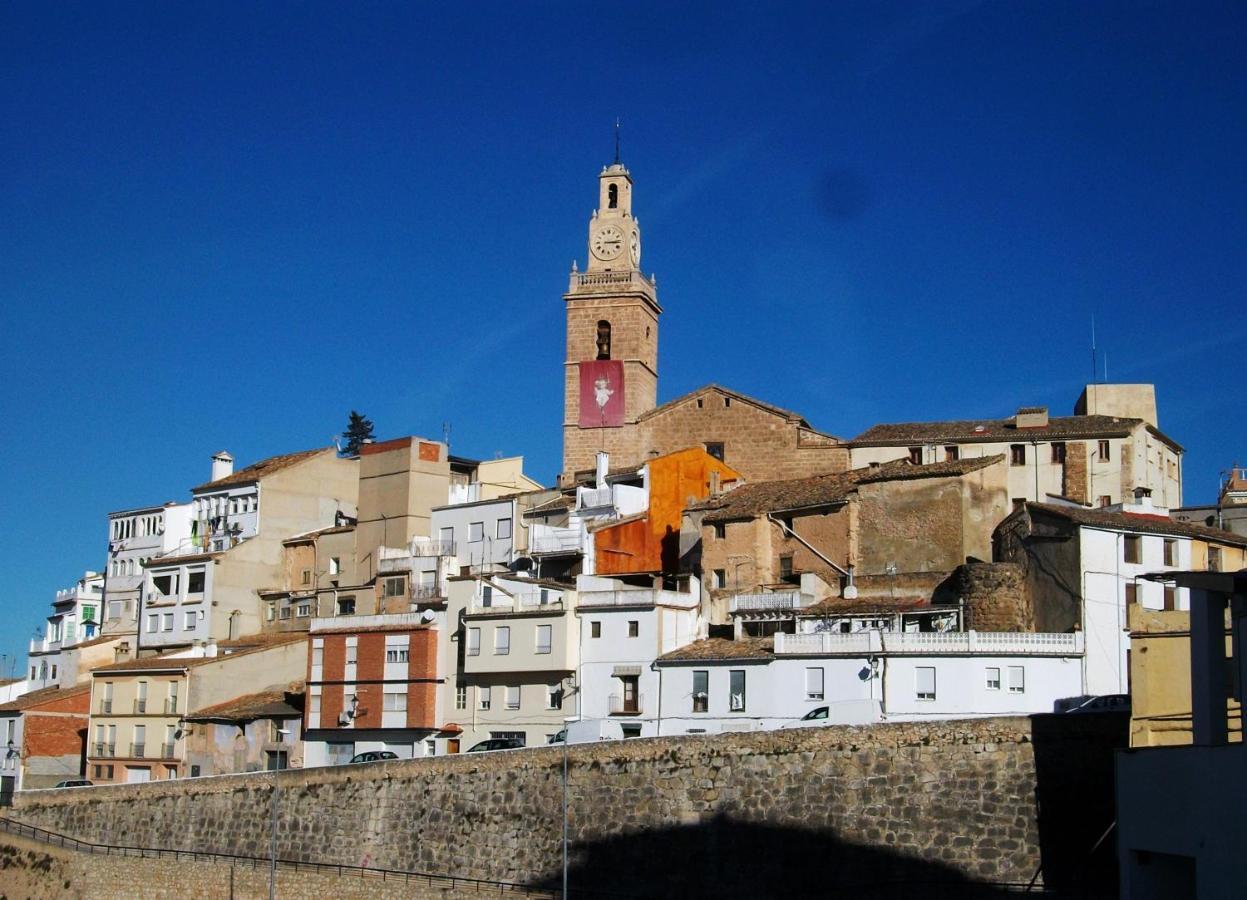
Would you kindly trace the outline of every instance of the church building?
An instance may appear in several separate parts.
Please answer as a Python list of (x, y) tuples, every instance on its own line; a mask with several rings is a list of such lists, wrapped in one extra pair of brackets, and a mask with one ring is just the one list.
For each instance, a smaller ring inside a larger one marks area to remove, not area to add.
[(639, 224), (633, 213), (633, 184), (630, 172), (617, 160), (599, 174), (599, 203), (589, 220), (587, 264), (582, 272), (574, 264), (565, 296), (567, 344), (565, 365), (564, 448), (561, 483), (572, 484), (580, 473), (591, 471), (598, 451), (608, 452), (612, 468), (635, 467), (648, 459), (699, 445), (752, 481), (783, 479), (848, 469), (850, 453), (839, 439), (816, 430), (801, 416), (715, 384), (711, 384), (658, 406), (658, 334), (662, 308), (658, 302), (656, 283), (640, 271), (641, 237)]

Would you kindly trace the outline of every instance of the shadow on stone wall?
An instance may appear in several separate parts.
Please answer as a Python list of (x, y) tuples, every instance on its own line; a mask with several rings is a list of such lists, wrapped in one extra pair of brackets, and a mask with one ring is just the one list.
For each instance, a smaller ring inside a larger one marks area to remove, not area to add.
[(1031, 717), (1036, 775), (1036, 803), (1044, 884), (1065, 895), (1083, 898), (1116, 898), (1118, 894), (1118, 872), (1115, 833), (1103, 837), (1115, 820), (1115, 750), (1128, 746), (1130, 713), (1105, 712), (1040, 715)]
[[(717, 900), (764, 900), (768, 898), (843, 897), (858, 900), (954, 900), (1013, 896), (1003, 887), (970, 880), (955, 869), (940, 862), (917, 859), (881, 848), (848, 843), (827, 832), (742, 822), (720, 814), (699, 823), (634, 833), (573, 847), (569, 879), (568, 900), (620, 897), (650, 900), (673, 898), (713, 898)], [(531, 885), (548, 889), (561, 887), (561, 870)]]

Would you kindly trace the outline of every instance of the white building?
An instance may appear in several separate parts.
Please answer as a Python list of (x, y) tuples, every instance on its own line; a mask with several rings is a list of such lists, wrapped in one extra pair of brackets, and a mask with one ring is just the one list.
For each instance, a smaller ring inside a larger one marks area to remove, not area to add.
[(62, 676), (62, 657), (63, 651), (80, 643), (95, 638), (99, 633), (103, 600), (104, 575), (88, 570), (74, 587), (58, 591), (53, 602), (53, 613), (48, 617), (44, 636), (30, 642), (28, 667), (29, 671), (28, 689), (32, 691), (59, 684)]
[(187, 546), (191, 536), (191, 503), (168, 503), (163, 505), (111, 512), (108, 516), (109, 538), (104, 588), (103, 634), (134, 633), (135, 617), (143, 575), (143, 564), (151, 558), (169, 554)]
[(1082, 694), (1081, 663), (1083, 647), (1081, 634), (871, 631), (850, 633), (775, 634), (773, 639), (701, 640), (661, 656), (656, 665), (661, 685), (660, 734), (710, 733), (772, 729), (807, 724), (861, 724), (873, 722), (965, 718), (1053, 712), (1059, 701)]

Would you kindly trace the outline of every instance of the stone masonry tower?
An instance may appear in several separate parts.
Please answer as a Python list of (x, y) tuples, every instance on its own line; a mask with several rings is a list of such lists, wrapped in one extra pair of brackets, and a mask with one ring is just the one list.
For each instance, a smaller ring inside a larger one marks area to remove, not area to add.
[(577, 470), (592, 469), (598, 450), (610, 452), (612, 467), (636, 464), (645, 458), (638, 418), (656, 406), (658, 322), (662, 310), (657, 301), (655, 282), (640, 272), (640, 229), (632, 211), (632, 180), (627, 169), (617, 161), (599, 175), (599, 203), (590, 220), (588, 232), (588, 263), (583, 273), (573, 265), (566, 301), (567, 345), (565, 363), (565, 395), (563, 477), (564, 482)]

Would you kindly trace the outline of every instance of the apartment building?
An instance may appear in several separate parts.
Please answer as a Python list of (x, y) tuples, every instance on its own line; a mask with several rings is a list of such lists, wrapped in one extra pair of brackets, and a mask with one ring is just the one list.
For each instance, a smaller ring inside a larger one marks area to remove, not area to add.
[(258, 636), (198, 646), (179, 655), (169, 654), (127, 660), (92, 670), (86, 777), (97, 783), (143, 782), (206, 774), (187, 760), (187, 739), (196, 726), (187, 724), (187, 713), (238, 697), (240, 691), (255, 687), (277, 689), (301, 678), (306, 666), (306, 635), (300, 634)]
[(136, 627), (136, 616), (144, 574), (142, 565), (150, 558), (188, 550), (191, 537), (191, 504), (170, 502), (160, 505), (117, 511), (108, 514), (108, 556), (105, 570), (103, 623), (102, 634), (132, 634)]
[(575, 591), (565, 583), (520, 576), (496, 574), (454, 578), (449, 581), (445, 614), (449, 629), (439, 646), (444, 716), (462, 731), (441, 741), (442, 752), (457, 752), (487, 738), (512, 738), (526, 745), (542, 744), (561, 729), (575, 708), (576, 671), (579, 659), (579, 624), (573, 612)]
[(308, 631), (312, 618), (373, 612), (370, 601), (374, 593), (374, 585), (357, 583), (355, 572), (355, 528), (353, 523), (345, 523), (295, 535), (283, 541), (282, 581), (278, 586), (258, 590), (264, 609), (263, 632)]
[(403, 758), (435, 755), (437, 738), (444, 733), (438, 718), (438, 629), (432, 626), (434, 612), (355, 616), (314, 619), (311, 625), (306, 663), (305, 766), (346, 764), (357, 753), (369, 750), (388, 750)]
[(37, 690), (0, 705), (0, 806), (5, 806), (14, 791), (52, 787), (64, 780), (82, 777), (85, 755), (85, 735), (88, 723), (89, 685), (82, 684), (64, 688), (55, 686)]
[(103, 597), (104, 575), (88, 570), (74, 587), (58, 591), (52, 603), (52, 614), (48, 616), (43, 636), (32, 639), (29, 648), (29, 690), (36, 690), (64, 683), (64, 658), (69, 649), (83, 642), (92, 640), (99, 635)]
[(1182, 499), (1182, 447), (1158, 429), (1154, 386), (1150, 385), (1088, 384), (1076, 403), (1074, 416), (1054, 417), (1043, 407), (1023, 407), (1013, 417), (877, 425), (848, 442), (853, 468), (902, 458), (923, 464), (1003, 454), (1008, 461), (1008, 496), (1013, 503), (1046, 502), (1053, 497), (1096, 506), (1107, 506), (1131, 500), (1136, 489), (1148, 489), (1159, 505), (1180, 507)]
[(283, 541), (294, 535), (339, 524), (342, 516), (354, 516), (358, 485), (356, 460), (340, 459), (333, 448), (322, 448), (269, 458), (236, 472), (232, 470), (232, 457), (222, 452), (213, 457), (212, 480), (192, 490), (191, 544), (172, 553), (147, 559), (136, 643), (140, 652), (163, 651), (213, 639), (224, 641), (261, 631), (266, 610), (256, 590), (283, 583)]

